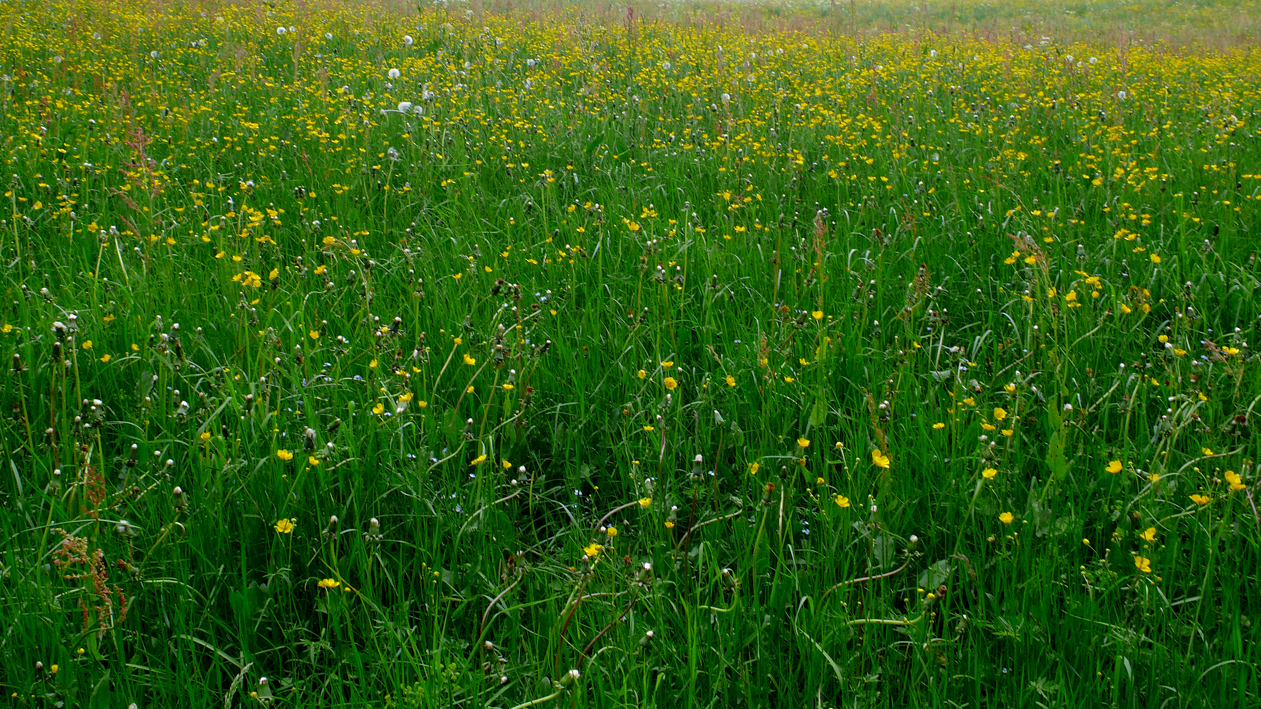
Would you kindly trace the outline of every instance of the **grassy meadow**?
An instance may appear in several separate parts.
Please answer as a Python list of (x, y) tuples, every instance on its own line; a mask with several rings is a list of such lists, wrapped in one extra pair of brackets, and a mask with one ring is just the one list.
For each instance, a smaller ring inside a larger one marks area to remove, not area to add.
[(1261, 705), (1261, 436), (1261, 238), (1261, 27), (1253, 3), (1052, 3), (580, 4), (14, 0), (0, 5), (0, 289), (0, 687), (5, 707), (79, 707), (1220, 707)]

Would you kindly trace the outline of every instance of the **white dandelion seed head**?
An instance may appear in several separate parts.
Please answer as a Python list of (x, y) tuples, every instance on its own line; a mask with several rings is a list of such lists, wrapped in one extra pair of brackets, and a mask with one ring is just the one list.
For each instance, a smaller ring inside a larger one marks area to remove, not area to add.
[(400, 70), (396, 68), (392, 68), (388, 71), (388, 75), (390, 79), (398, 79), (401, 75)]

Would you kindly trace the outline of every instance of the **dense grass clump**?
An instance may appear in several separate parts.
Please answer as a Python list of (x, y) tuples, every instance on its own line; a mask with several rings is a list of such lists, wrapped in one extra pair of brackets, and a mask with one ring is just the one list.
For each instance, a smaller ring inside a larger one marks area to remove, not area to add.
[(1024, 9), (963, 2), (948, 18), (884, 5), (596, 7), (389, 6), (322, 1), (276, 4), (75, 0), (0, 5), (0, 156), (5, 162), (0, 399), (0, 685), (12, 706), (827, 706), (1247, 706), (1261, 704), (1258, 481), (1261, 141), (1261, 52), (1233, 36), (1212, 47), (1204, 37), (1228, 22), (1245, 34), (1256, 8), (1227, 3), (1206, 9), (1191, 35), (1142, 40), (1121, 31), (1145, 5), (1087, 6), (1090, 17), (995, 30)]

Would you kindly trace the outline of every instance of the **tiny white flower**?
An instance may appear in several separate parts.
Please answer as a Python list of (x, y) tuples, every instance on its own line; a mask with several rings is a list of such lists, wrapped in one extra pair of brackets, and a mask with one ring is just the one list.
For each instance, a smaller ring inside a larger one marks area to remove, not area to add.
[(391, 68), (388, 72), (389, 78), (393, 79), (397, 79), (401, 76), (401, 72), (396, 68)]

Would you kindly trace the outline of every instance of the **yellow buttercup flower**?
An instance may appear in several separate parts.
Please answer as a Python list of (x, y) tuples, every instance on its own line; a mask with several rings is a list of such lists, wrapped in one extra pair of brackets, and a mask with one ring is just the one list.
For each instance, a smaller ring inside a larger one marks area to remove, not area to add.
[(284, 534), (289, 534), (293, 532), (296, 520), (290, 519), (280, 519), (274, 524), (274, 528), (277, 533)]
[(1141, 556), (1134, 556), (1134, 562), (1136, 567), (1139, 572), (1146, 573), (1151, 573), (1151, 569), (1150, 560)]
[(891, 460), (885, 453), (877, 449), (872, 451), (871, 455), (873, 464), (880, 468), (885, 469), (890, 468)]
[(678, 385), (677, 381), (671, 377), (667, 377), (663, 380), (663, 384), (667, 390), (674, 390)]
[(809, 447), (810, 443), (810, 440), (805, 438), (797, 438), (797, 446), (803, 449)]
[(1122, 465), (1121, 461), (1117, 460), (1111, 460), (1106, 467), (1106, 472), (1113, 474), (1119, 473), (1122, 469)]
[(329, 578), (319, 580), (318, 587), (326, 589), (333, 589), (337, 588), (341, 585), (340, 582), (335, 579)]
[(1015, 518), (1011, 512), (1004, 512), (999, 515), (999, 520), (1004, 524), (1008, 525), (1012, 524)]
[(834, 500), (837, 505), (841, 508), (849, 508), (851, 504), (849, 499), (843, 495), (837, 494)]
[(293, 459), (293, 453), (285, 449), (279, 449), (275, 452), (278, 458), (283, 461), (289, 461)]

